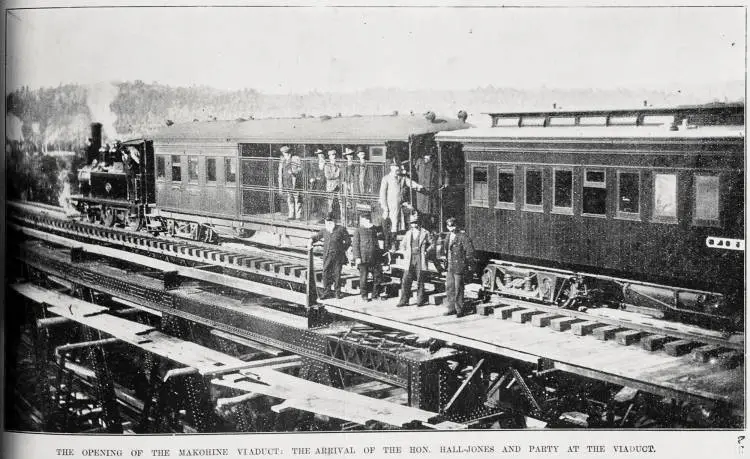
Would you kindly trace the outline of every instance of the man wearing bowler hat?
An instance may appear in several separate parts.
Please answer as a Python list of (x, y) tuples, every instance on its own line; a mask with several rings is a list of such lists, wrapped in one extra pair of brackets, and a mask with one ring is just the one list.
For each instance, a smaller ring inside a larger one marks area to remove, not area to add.
[(352, 244), (353, 252), (353, 256), (360, 273), (360, 290), (361, 298), (365, 301), (369, 301), (368, 296), (367, 279), (369, 273), (373, 278), (372, 298), (374, 299), (379, 293), (380, 285), (380, 278), (382, 273), (381, 266), (381, 251), (377, 236), (377, 232), (373, 226), (370, 213), (368, 212), (360, 215), (360, 225), (355, 231)]
[(406, 265), (402, 279), (400, 300), (396, 307), (403, 307), (408, 305), (413, 280), (416, 278), (417, 282), (417, 306), (427, 305), (424, 291), (425, 275), (427, 271), (427, 262), (426, 255), (433, 243), (432, 237), (428, 231), (420, 227), (418, 214), (414, 211), (409, 218), (410, 228), (405, 234), (401, 244), (401, 250), (404, 254)]
[[(326, 216), (325, 223), (325, 228), (321, 230), (310, 239), (310, 246), (316, 242), (323, 241), (323, 287), (324, 293), (320, 295), (320, 299), (330, 298), (335, 291), (336, 298), (341, 298), (340, 281), (342, 266), (347, 262), (346, 251), (351, 244), (350, 236), (344, 227), (336, 224), (332, 211)], [(329, 290), (330, 285), (334, 287)]]

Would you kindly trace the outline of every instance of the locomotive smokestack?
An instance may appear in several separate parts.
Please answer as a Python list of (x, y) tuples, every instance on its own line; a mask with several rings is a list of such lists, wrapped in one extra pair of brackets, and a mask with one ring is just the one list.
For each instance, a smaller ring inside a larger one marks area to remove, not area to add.
[(88, 145), (86, 155), (87, 164), (90, 164), (93, 160), (98, 158), (99, 150), (102, 145), (102, 123), (95, 122), (90, 124), (91, 135), (90, 137), (91, 141), (91, 145)]

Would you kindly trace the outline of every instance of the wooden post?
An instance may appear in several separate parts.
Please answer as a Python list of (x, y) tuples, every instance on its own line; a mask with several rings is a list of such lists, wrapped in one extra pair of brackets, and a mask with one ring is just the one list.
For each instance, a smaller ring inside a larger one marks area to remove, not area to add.
[(317, 303), (317, 289), (315, 273), (314, 268), (314, 263), (313, 248), (311, 245), (308, 251), (306, 289), (306, 307), (309, 311), (311, 307)]

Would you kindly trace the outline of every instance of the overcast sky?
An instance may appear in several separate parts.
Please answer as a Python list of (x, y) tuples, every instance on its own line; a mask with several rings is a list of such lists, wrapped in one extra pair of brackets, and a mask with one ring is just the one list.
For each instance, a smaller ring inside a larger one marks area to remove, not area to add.
[(26, 85), (34, 88), (61, 84), (137, 80), (175, 85), (206, 85), (226, 89), (253, 88), (264, 92), (351, 91), (373, 87), (464, 89), (490, 85), (526, 89), (544, 86), (558, 88), (667, 88), (697, 86), (745, 78), (745, 10), (741, 8), (347, 8), (332, 7), (282, 8), (118, 8), (12, 10), (7, 17), (7, 90)]

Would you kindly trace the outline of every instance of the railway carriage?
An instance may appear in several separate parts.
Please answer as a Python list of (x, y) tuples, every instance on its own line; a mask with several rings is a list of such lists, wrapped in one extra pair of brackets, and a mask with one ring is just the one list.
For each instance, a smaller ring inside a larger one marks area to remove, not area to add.
[[(290, 238), (308, 238), (311, 231), (320, 228), (326, 212), (333, 209), (347, 226), (356, 226), (358, 210), (370, 210), (377, 224), (381, 218), (378, 201), (380, 182), (388, 167), (386, 161), (395, 160), (405, 164), (429, 151), (436, 151), (434, 133), (472, 127), (462, 119), (438, 119), (433, 116), (395, 116), (318, 117), (200, 122), (169, 126), (154, 134), (156, 190), (158, 211), (170, 232), (208, 241), (220, 238), (250, 237), (254, 232), (273, 233)], [(280, 149), (283, 145), (290, 147), (292, 155), (298, 157), (301, 165), (299, 181), (294, 188), (287, 188), (279, 180)], [(318, 151), (336, 150), (341, 183), (334, 192), (325, 187)], [(364, 179), (355, 186), (347, 181), (347, 163), (341, 156), (346, 148), (365, 151)], [(289, 193), (296, 195), (302, 206), (301, 218), (288, 220), (287, 197)], [(463, 196), (463, 182), (456, 180), (454, 187), (444, 190), (443, 197)]]
[(713, 321), (732, 315), (741, 323), (744, 260), (744, 228), (744, 105), (604, 112), (554, 112), (493, 114), (493, 127), (438, 134), (437, 138), (443, 155), (460, 148), (466, 158), (466, 229), (479, 249), (489, 261), (482, 275), (486, 290), (574, 306), (601, 301), (661, 316), (690, 316)]

